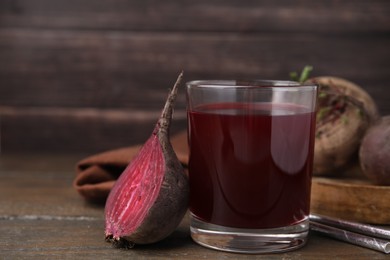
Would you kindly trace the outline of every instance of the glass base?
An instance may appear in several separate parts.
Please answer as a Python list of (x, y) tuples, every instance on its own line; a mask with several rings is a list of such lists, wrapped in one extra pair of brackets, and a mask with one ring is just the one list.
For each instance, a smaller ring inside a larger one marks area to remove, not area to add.
[(191, 223), (190, 227), (192, 239), (197, 243), (206, 247), (218, 250), (230, 252), (254, 254), (267, 253), (274, 253), (290, 251), (300, 248), (306, 244), (309, 228), (309, 220), (305, 219), (297, 224), (281, 228), (263, 229), (253, 229), (233, 228), (207, 223), (200, 220), (195, 216), (191, 214)]

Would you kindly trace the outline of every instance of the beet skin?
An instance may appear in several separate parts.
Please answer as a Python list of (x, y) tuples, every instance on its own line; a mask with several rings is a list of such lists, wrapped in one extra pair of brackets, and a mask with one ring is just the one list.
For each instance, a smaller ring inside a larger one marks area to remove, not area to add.
[(362, 141), (359, 152), (360, 164), (364, 174), (376, 185), (390, 185), (390, 115), (388, 116), (382, 117), (378, 124), (375, 125), (369, 129)]

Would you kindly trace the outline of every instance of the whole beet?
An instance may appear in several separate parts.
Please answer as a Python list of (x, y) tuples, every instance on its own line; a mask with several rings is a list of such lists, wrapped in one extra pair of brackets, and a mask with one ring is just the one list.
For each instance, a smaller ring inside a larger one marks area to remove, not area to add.
[(310, 78), (307, 82), (312, 82), (320, 85), (318, 104), (313, 170), (313, 174), (318, 176), (335, 175), (342, 173), (344, 168), (356, 159), (361, 141), (367, 130), (378, 118), (378, 113), (376, 105), (373, 99), (363, 88), (348, 80), (341, 78), (329, 76)]
[(360, 164), (363, 172), (374, 184), (379, 185), (390, 185), (390, 115), (382, 117), (380, 121), (369, 129), (363, 139), (360, 147), (359, 154)]

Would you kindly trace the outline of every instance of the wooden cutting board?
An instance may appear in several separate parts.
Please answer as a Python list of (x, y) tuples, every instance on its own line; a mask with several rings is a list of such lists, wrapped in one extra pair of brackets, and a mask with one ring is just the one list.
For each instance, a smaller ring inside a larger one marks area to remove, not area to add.
[(368, 180), (363, 177), (359, 168), (355, 166), (345, 174), (338, 177), (313, 177), (312, 185), (311, 206), (311, 212), (343, 219), (348, 220), (366, 223), (386, 225), (390, 225), (390, 186), (379, 186), (371, 184)]

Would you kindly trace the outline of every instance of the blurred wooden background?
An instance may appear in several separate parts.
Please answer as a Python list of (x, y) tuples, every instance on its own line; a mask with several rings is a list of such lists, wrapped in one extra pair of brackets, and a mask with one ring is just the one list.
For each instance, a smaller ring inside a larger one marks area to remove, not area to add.
[[(252, 78), (287, 79), (290, 71), (299, 70), (309, 63), (315, 67), (314, 76), (331, 75), (346, 78), (362, 86), (377, 101), (381, 114), (390, 114), (390, 0), (303, 0), (291, 1), (253, 0), (243, 1), (219, 0), (215, 1), (169, 0), (160, 1), (144, 0), (0, 0), (0, 144), (3, 153), (26, 151), (49, 152), (78, 152), (93, 153), (142, 142), (150, 135), (170, 88), (181, 70), (185, 70), (185, 80)], [(172, 134), (185, 128), (186, 122), (184, 87), (177, 102)]]

